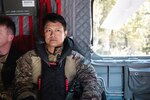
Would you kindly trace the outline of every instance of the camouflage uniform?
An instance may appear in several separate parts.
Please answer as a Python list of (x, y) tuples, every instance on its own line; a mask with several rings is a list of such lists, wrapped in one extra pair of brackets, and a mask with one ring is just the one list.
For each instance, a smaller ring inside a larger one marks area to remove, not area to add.
[[(72, 51), (72, 53), (68, 56), (66, 57), (65, 70), (65, 74), (70, 84), (72, 80), (73, 80), (76, 75), (80, 81), (82, 86), (83, 86), (83, 92), (81, 98), (81, 100), (101, 100), (101, 95), (103, 91), (102, 89), (98, 83), (97, 77), (94, 69), (92, 66), (88, 61), (84, 60), (83, 56), (82, 56), (78, 53), (74, 51)], [(41, 59), (34, 50), (28, 52), (18, 60), (18, 62), (16, 70), (16, 80), (15, 85), (16, 83), (15, 92), (15, 100), (19, 100), (26, 97), (31, 96), (35, 97), (33, 98), (38, 98), (38, 92), (37, 85), (38, 81), (37, 80), (41, 73)], [(73, 55), (78, 55), (77, 57)]]
[(8, 54), (4, 56), (0, 56), (0, 100), (12, 100), (12, 95), (13, 85), (15, 84), (13, 84), (15, 72), (16, 65), (16, 61), (22, 54), (22, 53), (15, 49), (13, 43), (10, 49), (9, 54)]
[[(0, 100), (2, 99), (5, 100), (11, 100), (11, 92), (7, 90), (8, 91), (5, 90), (1, 77), (1, 73), (0, 76)], [(5, 62), (6, 62), (6, 61), (8, 54), (7, 55), (0, 57), (0, 74), (1, 72), (3, 67)]]

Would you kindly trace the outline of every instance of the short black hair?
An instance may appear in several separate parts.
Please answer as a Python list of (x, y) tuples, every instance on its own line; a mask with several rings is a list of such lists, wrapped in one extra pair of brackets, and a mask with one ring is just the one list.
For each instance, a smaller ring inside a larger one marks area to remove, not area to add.
[(64, 28), (65, 31), (66, 29), (66, 22), (63, 16), (60, 15), (56, 13), (50, 13), (46, 14), (46, 15), (43, 19), (43, 28), (48, 21), (53, 22), (60, 22)]
[(15, 24), (10, 17), (6, 16), (0, 16), (0, 25), (4, 25), (8, 28), (10, 28), (13, 32), (14, 36), (15, 35), (16, 29)]

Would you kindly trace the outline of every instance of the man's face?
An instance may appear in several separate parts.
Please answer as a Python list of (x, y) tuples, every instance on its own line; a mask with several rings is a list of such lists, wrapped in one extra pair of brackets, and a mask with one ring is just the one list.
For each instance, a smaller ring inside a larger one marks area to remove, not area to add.
[(49, 47), (52, 48), (59, 47), (57, 46), (62, 46), (62, 45), (67, 34), (67, 31), (64, 31), (64, 29), (61, 23), (57, 22), (53, 23), (54, 22), (47, 22), (44, 28), (44, 31), (45, 41), (48, 47), (49, 49)]
[(6, 26), (2, 25), (0, 25), (0, 49), (2, 47), (13, 40), (13, 36), (10, 32), (9, 34), (10, 30), (10, 28), (9, 30)]

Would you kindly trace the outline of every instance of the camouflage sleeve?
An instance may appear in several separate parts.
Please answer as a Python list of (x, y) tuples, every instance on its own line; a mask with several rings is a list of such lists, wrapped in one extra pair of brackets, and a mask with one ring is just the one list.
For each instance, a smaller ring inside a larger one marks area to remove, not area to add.
[(0, 92), (0, 100), (12, 100), (12, 96), (6, 91), (4, 92)]
[(84, 61), (79, 61), (77, 65), (77, 76), (80, 81), (82, 86), (83, 86), (83, 91), (82, 95), (81, 100), (100, 100), (102, 99), (102, 95), (103, 89), (98, 82), (97, 76), (94, 68), (90, 63), (88, 60), (88, 62)]
[(19, 58), (18, 62), (17, 60), (17, 65), (15, 75), (15, 83), (14, 96), (15, 100), (21, 100), (27, 97), (31, 96), (35, 98), (36, 98), (36, 96), (33, 92), (32, 90), (33, 86), (32, 81), (32, 68), (31, 64), (32, 62), (31, 57), (32, 55), (30, 51), (26, 53), (26, 54)]

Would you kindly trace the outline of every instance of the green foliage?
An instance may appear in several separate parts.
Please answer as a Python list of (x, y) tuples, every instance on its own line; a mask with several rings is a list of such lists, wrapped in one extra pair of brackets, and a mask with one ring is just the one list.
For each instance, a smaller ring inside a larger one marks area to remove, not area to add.
[(115, 52), (119, 52), (120, 54), (118, 55), (148, 55), (150, 51), (150, 9), (150, 0), (145, 0), (144, 4), (139, 8), (137, 12), (130, 17), (127, 22), (127, 23), (122, 26), (121, 29), (117, 30), (111, 30), (103, 29), (102, 30), (101, 25), (104, 21), (110, 11), (114, 6), (116, 2), (116, 0), (94, 0), (93, 17), (93, 29), (95, 50), (98, 54), (103, 55), (112, 55), (117, 53)]

